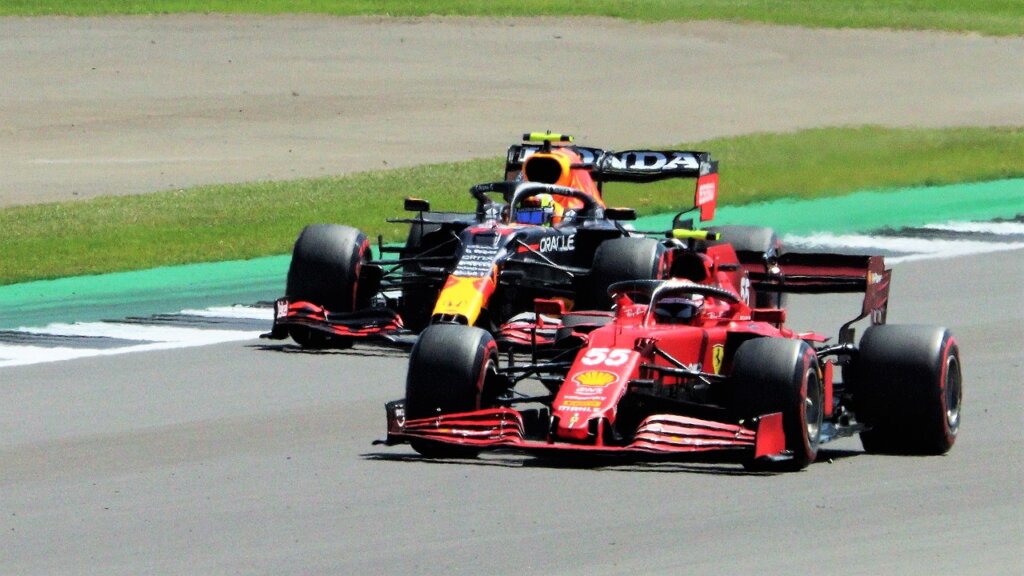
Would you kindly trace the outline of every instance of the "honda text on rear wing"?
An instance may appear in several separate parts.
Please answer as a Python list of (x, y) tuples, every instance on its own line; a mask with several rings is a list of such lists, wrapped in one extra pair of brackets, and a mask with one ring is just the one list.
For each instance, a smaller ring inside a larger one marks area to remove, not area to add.
[[(532, 133), (523, 135), (526, 143), (510, 146), (507, 153), (505, 171), (507, 179), (520, 178), (529, 158), (532, 165), (540, 167), (542, 163), (535, 161), (540, 157), (551, 157), (550, 165), (553, 174), (544, 180), (557, 183), (574, 169), (586, 170), (600, 189), (605, 182), (645, 183), (675, 178), (696, 178), (693, 206), (699, 207), (701, 222), (713, 219), (717, 201), (718, 179), (718, 161), (712, 159), (709, 153), (700, 151), (642, 150), (611, 151), (598, 148), (571, 145), (572, 137), (558, 134)], [(565, 155), (558, 155), (559, 150), (571, 151), (575, 162), (570, 163), (565, 160)]]

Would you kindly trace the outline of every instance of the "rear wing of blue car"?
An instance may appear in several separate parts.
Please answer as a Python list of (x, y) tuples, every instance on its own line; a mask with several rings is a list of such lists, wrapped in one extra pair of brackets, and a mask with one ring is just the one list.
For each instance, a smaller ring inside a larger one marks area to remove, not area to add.
[[(712, 220), (717, 201), (718, 179), (718, 161), (711, 158), (710, 153), (701, 151), (641, 150), (611, 151), (598, 148), (578, 146), (565, 146), (580, 157), (580, 163), (571, 167), (589, 171), (593, 180), (599, 184), (610, 182), (646, 183), (675, 178), (688, 178), (697, 179), (693, 206), (701, 208), (701, 221)], [(505, 171), (507, 178), (517, 174), (522, 170), (527, 158), (543, 149), (541, 145), (519, 144), (510, 146), (507, 153)]]

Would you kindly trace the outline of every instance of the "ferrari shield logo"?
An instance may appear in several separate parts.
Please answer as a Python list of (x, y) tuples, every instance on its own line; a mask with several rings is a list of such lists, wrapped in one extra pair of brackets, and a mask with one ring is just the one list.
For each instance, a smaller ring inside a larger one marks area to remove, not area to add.
[(722, 364), (724, 357), (724, 346), (720, 344), (713, 345), (712, 354), (712, 365), (714, 374), (719, 374), (721, 369)]

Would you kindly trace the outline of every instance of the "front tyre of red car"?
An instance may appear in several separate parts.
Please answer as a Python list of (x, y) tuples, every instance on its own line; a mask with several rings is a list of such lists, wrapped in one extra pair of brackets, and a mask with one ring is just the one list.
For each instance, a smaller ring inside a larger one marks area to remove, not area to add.
[[(407, 420), (477, 410), (489, 404), (490, 389), (498, 369), (497, 347), (492, 336), (485, 330), (469, 326), (440, 324), (428, 326), (420, 335), (411, 352), (406, 385), (405, 412)], [(471, 447), (456, 446), (425, 441), (412, 441), (412, 447), (425, 457), (471, 457), (478, 452)]]
[(756, 338), (745, 342), (739, 346), (733, 359), (733, 368), (730, 378), (732, 385), (732, 406), (740, 418), (750, 418), (778, 412), (782, 414), (785, 447), (791, 458), (781, 460), (754, 460), (744, 463), (748, 469), (771, 471), (794, 471), (803, 469), (815, 460), (821, 435), (825, 399), (819, 364), (814, 350), (803, 341), (783, 338)]
[(870, 453), (928, 455), (937, 455), (947, 453), (955, 442), (959, 428), (962, 397), (962, 376), (958, 344), (950, 331), (942, 327), (920, 326), (878, 325), (869, 327), (861, 339), (853, 386), (857, 420), (869, 428), (859, 435), (865, 450)]
[[(350, 312), (367, 303), (358, 300), (369, 300), (359, 292), (359, 281), (362, 265), (371, 258), (370, 244), (365, 234), (355, 228), (333, 224), (314, 224), (304, 228), (295, 243), (287, 278), (286, 295), (290, 301), (307, 301), (325, 308), (331, 312)], [(339, 338), (323, 332), (302, 326), (289, 327), (289, 335), (304, 348), (345, 348), (351, 346), (351, 339)]]

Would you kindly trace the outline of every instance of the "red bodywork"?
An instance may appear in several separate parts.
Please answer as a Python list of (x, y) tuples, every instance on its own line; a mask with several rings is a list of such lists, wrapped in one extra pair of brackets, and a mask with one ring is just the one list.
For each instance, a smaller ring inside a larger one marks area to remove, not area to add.
[[(823, 344), (828, 338), (816, 333), (796, 333), (784, 326), (784, 309), (751, 309), (748, 296), (736, 286), (766, 289), (771, 286), (793, 292), (863, 292), (865, 297), (860, 319), (869, 316), (874, 323), (884, 322), (890, 271), (885, 269), (881, 258), (807, 254), (783, 256), (769, 276), (755, 267), (742, 266), (731, 247), (723, 244), (697, 256), (702, 267), (688, 266), (703, 282), (687, 280), (647, 281), (650, 305), (632, 299), (627, 288), (616, 292), (615, 314), (603, 326), (571, 334), (583, 342), (547, 406), (548, 425), (541, 437), (529, 434), (523, 412), (506, 406), (405, 421), (401, 402), (388, 404), (388, 444), (410, 441), (533, 452), (572, 451), (607, 455), (628, 454), (691, 459), (704, 456), (736, 461), (780, 457), (786, 446), (781, 413), (762, 414), (745, 420), (730, 419), (729, 412), (710, 398), (693, 399), (694, 383), (728, 380), (733, 355), (742, 342), (761, 337), (800, 339), (811, 345)], [(699, 313), (682, 323), (659, 320), (655, 309), (663, 296), (684, 294), (704, 301)], [(506, 326), (502, 335), (519, 344), (548, 345), (556, 341), (556, 332), (538, 313), (539, 323)], [(639, 392), (648, 394), (645, 398), (666, 399), (663, 412), (657, 406), (645, 409), (640, 416), (622, 416), (623, 401)], [(817, 368), (825, 399), (822, 411), (832, 417), (833, 364), (819, 359)], [(538, 312), (559, 312), (555, 302), (538, 303)]]
[[(652, 367), (677, 368), (678, 362), (691, 367), (710, 366), (716, 375), (728, 367), (722, 364), (728, 333), (745, 330), (758, 335), (796, 337), (792, 331), (760, 322), (751, 322), (751, 308), (737, 297), (734, 302), (707, 296), (700, 314), (687, 325), (659, 324), (648, 306), (620, 299), (613, 322), (586, 334), (587, 344), (581, 348), (551, 405), (551, 422), (548, 439), (528, 440), (520, 413), (510, 408), (496, 408), (402, 422), (392, 417), (388, 437), (392, 441), (417, 439), (487, 448), (514, 448), (532, 452), (567, 450), (600, 453), (689, 454), (734, 451), (757, 458), (778, 455), (784, 446), (780, 413), (766, 414), (750, 422), (737, 423), (717, 421), (678, 414), (653, 414), (642, 419), (629, 442), (609, 437), (617, 416), (618, 405), (631, 388), (657, 378), (661, 387), (681, 384), (683, 378), (657, 374)], [(668, 353), (677, 363), (671, 362), (654, 351)], [(680, 287), (692, 284), (676, 281)]]
[[(608, 454), (634, 453), (672, 455), (735, 451), (739, 458), (775, 456), (784, 448), (781, 414), (766, 414), (747, 422), (725, 422), (672, 413), (652, 414), (642, 419), (627, 442), (612, 436), (620, 402), (632, 387), (657, 386), (668, 396), (690, 376), (671, 374), (682, 364), (697, 372), (703, 368), (716, 376), (726, 371), (725, 352), (730, 334), (745, 333), (754, 336), (798, 337), (791, 330), (762, 321), (753, 321), (751, 308), (736, 294), (730, 299), (705, 296), (702, 311), (686, 325), (660, 323), (648, 305), (636, 304), (621, 295), (613, 321), (582, 336), (587, 341), (576, 356), (550, 406), (551, 425), (546, 439), (528, 439), (520, 412), (510, 408), (496, 408), (401, 422), (401, 414), (390, 415), (389, 440), (393, 442), (415, 439), (474, 446), (515, 448), (533, 452), (569, 450)], [(700, 288), (689, 281), (670, 281), (666, 283), (682, 290)], [(520, 326), (517, 335), (525, 340), (528, 330)]]

